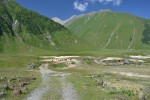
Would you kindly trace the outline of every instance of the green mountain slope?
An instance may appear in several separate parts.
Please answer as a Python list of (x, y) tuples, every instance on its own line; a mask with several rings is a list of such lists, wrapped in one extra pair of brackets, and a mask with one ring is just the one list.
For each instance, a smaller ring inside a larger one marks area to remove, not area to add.
[[(68, 28), (77, 36), (84, 39), (85, 40), (92, 43), (95, 47), (95, 48), (102, 49), (149, 49), (150, 47), (150, 43), (149, 45), (150, 39), (150, 32), (146, 31), (150, 29), (150, 23), (149, 25), (150, 20), (146, 20), (129, 14), (115, 12), (107, 11), (108, 10), (104, 11), (88, 13), (88, 14), (83, 15), (74, 22), (72, 23), (68, 26), (66, 27)], [(144, 31), (145, 29), (147, 30), (145, 31)]]
[(71, 32), (63, 26), (59, 24), (48, 18), (38, 14), (38, 13), (28, 10), (22, 7), (13, 0), (0, 0), (0, 52), (11, 51), (19, 50), (15, 48), (19, 48), (17, 44), (21, 43), (20, 44), (25, 46), (29, 46), (37, 47), (42, 49), (59, 51), (62, 50), (77, 50), (80, 48), (85, 48), (88, 46), (82, 46), (86, 44), (84, 41), (78, 38), (71, 34)]

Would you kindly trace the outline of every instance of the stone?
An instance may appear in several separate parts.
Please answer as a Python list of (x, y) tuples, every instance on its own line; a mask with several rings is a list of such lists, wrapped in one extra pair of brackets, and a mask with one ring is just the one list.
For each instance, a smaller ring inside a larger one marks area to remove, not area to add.
[(25, 86), (21, 88), (22, 92), (26, 92), (28, 89), (27, 85), (25, 85)]
[(31, 70), (35, 69), (35, 64), (33, 62), (32, 64), (30, 64), (26, 67)]
[(104, 82), (104, 81), (100, 79), (96, 79), (96, 83), (98, 84), (95, 85), (99, 86), (103, 86)]
[(13, 91), (13, 95), (18, 96), (21, 94), (22, 94), (22, 92), (20, 88), (16, 87), (15, 87)]
[(4, 97), (6, 94), (5, 92), (0, 92), (0, 99)]
[(0, 80), (5, 81), (8, 79), (5, 77), (1, 77)]
[(20, 85), (22, 87), (24, 87), (29, 84), (26, 82), (21, 82)]
[(31, 80), (36, 80), (38, 78), (35, 77), (31, 77)]
[(8, 90), (9, 88), (10, 87), (6, 84), (2, 84), (2, 86), (0, 83), (0, 89), (3, 89)]
[(138, 95), (139, 100), (147, 100), (143, 92), (140, 92)]
[(103, 86), (106, 87), (111, 87), (112, 84), (108, 82), (104, 81), (103, 82)]
[(15, 86), (16, 85), (9, 85), (9, 89), (12, 90), (14, 90)]
[(150, 96), (150, 87), (146, 87), (143, 89), (145, 93), (147, 93), (148, 96)]
[(19, 77), (18, 80), (18, 82), (28, 82), (30, 79), (31, 78), (23, 77)]

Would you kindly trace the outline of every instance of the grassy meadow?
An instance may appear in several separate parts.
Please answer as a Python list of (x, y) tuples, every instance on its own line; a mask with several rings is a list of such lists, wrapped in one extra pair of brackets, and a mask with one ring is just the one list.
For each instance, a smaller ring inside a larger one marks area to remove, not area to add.
[[(138, 65), (116, 66), (106, 66), (97, 64), (93, 62), (84, 62), (73, 68), (65, 69), (64, 68), (60, 66), (64, 64), (61, 64), (55, 67), (50, 67), (50, 69), (55, 71), (67, 73), (71, 73), (67, 78), (66, 80), (72, 83), (76, 90), (78, 95), (79, 95), (80, 100), (102, 100), (107, 99), (105, 100), (116, 99), (121, 98), (127, 100), (137, 100), (137, 94), (133, 90), (139, 89), (139, 86), (149, 87), (150, 82), (150, 78), (131, 77), (114, 73), (113, 72), (113, 71), (122, 72), (126, 72), (137, 73), (143, 75), (149, 75), (150, 77), (150, 69), (149, 65), (150, 59), (146, 59), (147, 64), (143, 65)], [(23, 95), (18, 96), (14, 96), (11, 90), (7, 92), (6, 100), (12, 98), (11, 100), (20, 100), (24, 98), (29, 93), (39, 85), (41, 81), (41, 76), (38, 70), (38, 66), (39, 67), (41, 62), (39, 62), (40, 58), (39, 57), (44, 55), (45, 56), (55, 56), (53, 55), (59, 56), (68, 55), (68, 56), (72, 55), (76, 55), (84, 57), (88, 56), (105, 58), (106, 57), (124, 57), (124, 58), (128, 55), (147, 55), (150, 53), (148, 50), (142, 51), (144, 50), (102, 50), (98, 51), (76, 52), (65, 52), (46, 51), (34, 48), (33, 47), (33, 51), (26, 54), (24, 52), (19, 54), (13, 53), (5, 54), (7, 53), (0, 54), (0, 77), (14, 78), (19, 77), (28, 77), (33, 76), (37, 78), (37, 80), (29, 82), (28, 88), (29, 89), (22, 94)], [(59, 100), (61, 97), (60, 91), (61, 83), (58, 78), (52, 77), (49, 83), (52, 88), (43, 96), (43, 100), (47, 100), (51, 97), (53, 99)], [(97, 82), (96, 80), (102, 80), (109, 83), (114, 84), (115, 88), (113, 88), (104, 87), (98, 83)], [(27, 65), (33, 63), (39, 63), (33, 71), (27, 69)], [(126, 90), (126, 85), (123, 85), (126, 83), (130, 83), (131, 84)], [(116, 87), (120, 86), (124, 87), (117, 90)], [(134, 87), (134, 85), (136, 86), (138, 87)]]

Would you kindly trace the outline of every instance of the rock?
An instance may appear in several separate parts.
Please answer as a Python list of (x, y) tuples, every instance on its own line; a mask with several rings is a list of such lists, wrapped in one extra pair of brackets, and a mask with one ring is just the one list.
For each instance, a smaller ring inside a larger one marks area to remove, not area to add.
[(2, 84), (2, 86), (0, 83), (0, 89), (3, 89), (8, 90), (9, 88), (10, 87), (6, 84)]
[(145, 93), (147, 93), (148, 96), (150, 96), (150, 87), (146, 87), (143, 89)]
[[(139, 99), (142, 100), (150, 100), (147, 98), (150, 98), (150, 87), (144, 87), (143, 91), (145, 95), (144, 94), (144, 99)], [(139, 96), (140, 96), (140, 95), (139, 94)], [(142, 96), (141, 95), (141, 97), (142, 97)]]
[(75, 62), (71, 62), (71, 64), (75, 64)]
[(24, 87), (29, 84), (26, 82), (21, 82), (20, 85), (22, 87)]
[(7, 81), (7, 78), (5, 77), (1, 77), (0, 80), (3, 81)]
[(100, 85), (104, 87), (110, 87), (112, 84), (106, 81), (104, 81), (100, 79), (96, 79), (97, 85)]
[(32, 64), (30, 64), (26, 67), (31, 70), (35, 69), (35, 64), (33, 62)]
[(5, 92), (0, 92), (0, 99), (4, 97), (6, 94)]
[(132, 63), (130, 61), (126, 60), (124, 63), (124, 65), (130, 65)]
[(8, 79), (7, 82), (9, 83), (13, 81), (17, 80), (17, 78), (10, 78), (12, 79)]
[(21, 88), (22, 92), (24, 92), (28, 90), (28, 88), (26, 84), (25, 86)]
[(16, 85), (9, 85), (9, 89), (12, 90), (14, 90), (15, 86)]
[(15, 87), (13, 91), (13, 95), (18, 96), (21, 94), (22, 94), (22, 92), (20, 88), (16, 87)]
[(31, 80), (36, 80), (38, 78), (35, 77), (31, 77)]
[(18, 82), (28, 82), (30, 79), (31, 78), (25, 77), (19, 77), (18, 80)]
[(100, 79), (96, 79), (96, 83), (98, 84), (95, 85), (99, 86), (103, 86), (104, 82), (104, 81)]
[(141, 93), (140, 92), (138, 96), (139, 100), (147, 100), (143, 92), (142, 92)]
[(112, 84), (108, 82), (104, 81), (103, 82), (103, 86), (106, 87), (110, 87)]

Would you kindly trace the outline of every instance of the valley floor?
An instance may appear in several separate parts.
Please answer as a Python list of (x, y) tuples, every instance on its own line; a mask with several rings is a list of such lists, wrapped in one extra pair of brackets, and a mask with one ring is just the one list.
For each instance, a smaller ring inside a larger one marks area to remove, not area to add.
[[(149, 63), (144, 64), (140, 65), (132, 64), (133, 65), (115, 66), (105, 66), (101, 64), (96, 63), (89, 59), (95, 59), (91, 57), (82, 57), (75, 56), (75, 58), (71, 58), (74, 56), (66, 56), (56, 57), (52, 56), (54, 57), (46, 57), (48, 58), (43, 57), (41, 61), (43, 62), (43, 63), (40, 68), (40, 72), (42, 76), (42, 80), (43, 80), (40, 86), (45, 88), (38, 88), (33, 91), (28, 95), (27, 96), (27, 100), (105, 100), (142, 100), (146, 100), (150, 99), (150, 93), (149, 95), (150, 87), (150, 70)], [(64, 68), (57, 66), (59, 63), (63, 63), (69, 65), (66, 67), (65, 65)], [(74, 61), (74, 67), (67, 67), (70, 66), (72, 66), (71, 65), (70, 61)], [(50, 58), (60, 58), (58, 59), (53, 59), (53, 60)], [(87, 59), (84, 61), (80, 59), (82, 59)], [(51, 64), (53, 63), (57, 64), (55, 65)]]
[[(1, 68), (0, 72), (0, 76), (10, 78), (12, 79), (17, 78), (13, 82), (21, 82), (17, 80), (21, 77), (24, 77), (28, 79), (33, 79), (30, 77), (34, 77), (37, 79), (35, 80), (28, 81), (28, 90), (23, 92), (23, 94), (16, 96), (9, 90), (4, 98), (7, 100), (21, 100), (150, 100), (150, 67), (149, 58), (144, 59), (139, 57), (134, 59), (143, 59), (144, 63), (125, 64), (120, 65), (120, 63), (116, 65), (106, 65), (100, 62), (107, 57), (80, 56), (43, 56), (37, 60), (41, 62), (39, 63), (35, 69), (30, 69), (22, 68), (18, 69), (18, 67), (11, 67), (13, 68), (5, 67)], [(19, 59), (20, 63), (26, 59)], [(4, 81), (0, 80), (0, 87), (3, 82)], [(131, 59), (126, 57), (125, 59)], [(1, 86), (0, 89), (1, 92)]]

